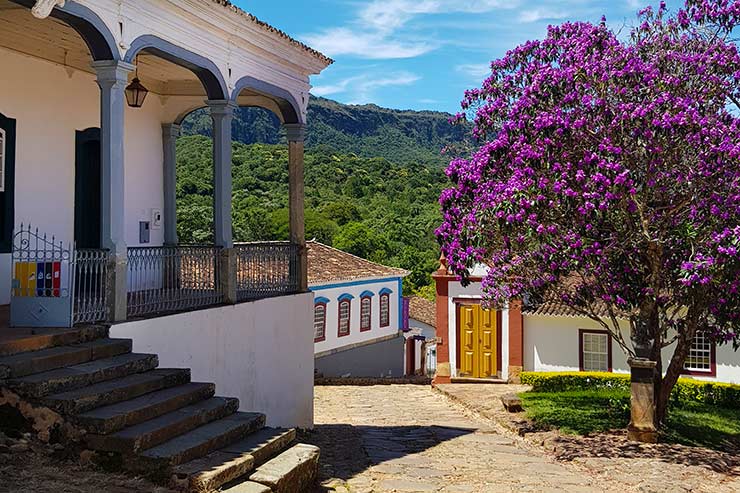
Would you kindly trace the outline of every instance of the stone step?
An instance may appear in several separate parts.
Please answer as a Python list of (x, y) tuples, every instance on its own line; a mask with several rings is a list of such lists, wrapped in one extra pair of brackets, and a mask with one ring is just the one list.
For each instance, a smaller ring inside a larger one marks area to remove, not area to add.
[[(313, 488), (316, 482), (318, 473), (318, 463), (320, 452), (318, 447), (306, 444), (297, 444), (259, 467), (249, 477), (249, 481), (267, 486), (275, 493), (304, 493)], [(228, 489), (224, 492), (235, 493)]]
[(160, 390), (184, 384), (190, 382), (190, 369), (157, 369), (148, 372), (130, 375), (120, 378), (106, 381), (78, 389), (49, 395), (43, 398), (44, 404), (64, 414), (73, 415), (83, 413), (101, 407), (136, 398), (143, 395)]
[(132, 341), (127, 339), (101, 339), (93, 341), (67, 346), (58, 346), (37, 351), (16, 354), (11, 356), (0, 357), (0, 378), (16, 378), (60, 368), (79, 364), (98, 359), (106, 358), (131, 352)]
[(142, 373), (156, 368), (158, 364), (158, 355), (150, 354), (127, 353), (126, 354), (89, 362), (18, 378), (6, 380), (9, 386), (22, 394), (36, 398), (42, 397), (49, 394), (77, 388), (137, 373)]
[(80, 425), (86, 429), (88, 433), (101, 434), (109, 434), (163, 415), (192, 404), (211, 398), (215, 393), (215, 383), (188, 383), (187, 384), (156, 391), (131, 399), (95, 409), (78, 415), (75, 420)]
[(27, 352), (37, 351), (53, 347), (80, 343), (107, 337), (109, 329), (105, 326), (85, 326), (66, 329), (16, 329), (12, 328), (3, 330), (3, 340), (0, 340), (0, 356), (7, 356)]
[(221, 491), (221, 493), (272, 493), (272, 490), (267, 486), (257, 483), (250, 481), (244, 481)]
[(287, 449), (295, 440), (296, 433), (294, 429), (285, 429), (263, 428), (241, 440), (213, 452), (205, 456), (177, 466), (172, 471), (173, 475), (172, 482), (176, 484), (186, 484), (191, 492), (205, 492), (212, 491), (249, 473), (254, 467), (258, 466)]
[(215, 450), (237, 441), (263, 427), (265, 422), (265, 414), (238, 412), (229, 416), (202, 426), (145, 451), (139, 455), (139, 462), (148, 470), (169, 468), (203, 456)]
[(217, 397), (193, 404), (108, 435), (90, 434), (86, 435), (85, 440), (88, 447), (94, 450), (127, 454), (134, 454), (158, 445), (214, 421), (234, 414), (238, 408), (238, 399)]

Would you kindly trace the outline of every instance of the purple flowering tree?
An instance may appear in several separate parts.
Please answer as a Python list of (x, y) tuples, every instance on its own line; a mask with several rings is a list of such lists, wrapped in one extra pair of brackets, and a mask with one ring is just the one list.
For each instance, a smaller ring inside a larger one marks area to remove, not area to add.
[[(662, 422), (671, 390), (680, 376), (695, 333), (703, 331), (719, 344), (733, 343), (736, 350), (740, 341), (740, 54), (731, 37), (740, 20), (740, 0), (687, 0), (685, 7), (671, 16), (662, 2), (658, 9), (647, 8), (639, 13), (639, 25), (621, 37), (602, 24), (569, 23), (549, 28), (546, 39), (524, 43), (491, 64), (492, 72), (479, 89), (467, 90), (458, 119), (474, 119), (474, 135), (481, 145), (468, 157), (453, 159), (446, 172), (454, 185), (439, 198), (445, 221), (436, 232), (451, 269), (464, 279), (469, 268), (481, 262), (491, 266), (482, 287), (491, 304), (502, 307), (511, 299), (561, 302), (602, 325), (630, 357), (657, 361), (655, 384), (656, 426)], [(661, 361), (661, 349), (674, 348), (670, 361)], [(619, 330), (619, 320), (629, 320), (629, 332)]]

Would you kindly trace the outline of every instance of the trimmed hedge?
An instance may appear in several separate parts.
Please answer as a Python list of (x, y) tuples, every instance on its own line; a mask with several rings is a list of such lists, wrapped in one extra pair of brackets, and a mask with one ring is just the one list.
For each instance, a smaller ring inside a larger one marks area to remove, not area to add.
[[(630, 374), (589, 372), (521, 372), (521, 383), (532, 386), (532, 392), (553, 392), (574, 391), (587, 389), (598, 390), (605, 389), (630, 391)], [(673, 390), (671, 396), (671, 404), (700, 403), (715, 405), (729, 408), (740, 409), (740, 385), (700, 381), (686, 378), (680, 378)]]

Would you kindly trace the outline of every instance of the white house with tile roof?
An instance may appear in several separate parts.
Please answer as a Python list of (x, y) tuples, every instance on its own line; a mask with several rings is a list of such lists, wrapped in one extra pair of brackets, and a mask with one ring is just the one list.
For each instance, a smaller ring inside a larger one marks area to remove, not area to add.
[[(478, 266), (472, 274), (469, 285), (463, 286), (456, 276), (449, 273), (443, 258), (439, 270), (433, 274), (436, 284), (437, 370), (434, 382), (445, 383), (463, 378), (516, 380), (521, 371), (551, 372), (574, 371), (600, 371), (629, 373), (627, 358), (619, 345), (598, 322), (582, 316), (565, 305), (549, 302), (536, 306), (522, 306), (520, 302), (512, 302), (506, 310), (487, 310), (482, 305), (483, 296), (481, 282), (487, 271), (486, 266)], [(690, 378), (740, 384), (740, 353), (734, 351), (732, 344), (718, 345), (698, 333), (686, 362), (684, 374)], [(621, 319), (620, 324), (625, 340), (629, 340), (629, 322)], [(669, 361), (674, 350), (672, 345), (663, 350), (663, 361)]]
[[(241, 408), (267, 413), (268, 424), (312, 426), (312, 351), (300, 349), (310, 344), (313, 297), (307, 285), (304, 227), (303, 147), (311, 76), (322, 72), (332, 60), (224, 0), (0, 0), (0, 305), (10, 305), (10, 325), (56, 327), (83, 324), (111, 324), (110, 334), (133, 339), (134, 350), (157, 353), (161, 365), (191, 368), (193, 378), (215, 382), (220, 391), (241, 398)], [(238, 106), (258, 106), (276, 113), (285, 129), (289, 151), (290, 242), (235, 244), (232, 236), (231, 121)], [(182, 245), (177, 237), (175, 144), (183, 118), (199, 107), (209, 110), (213, 123), (214, 240), (207, 245)]]
[(402, 287), (403, 278), (410, 273), (406, 270), (386, 266), (366, 260), (312, 240), (308, 245), (308, 287), (314, 294), (314, 346), (316, 371), (327, 377), (399, 377), (404, 375), (404, 338), (400, 330), (404, 327)]

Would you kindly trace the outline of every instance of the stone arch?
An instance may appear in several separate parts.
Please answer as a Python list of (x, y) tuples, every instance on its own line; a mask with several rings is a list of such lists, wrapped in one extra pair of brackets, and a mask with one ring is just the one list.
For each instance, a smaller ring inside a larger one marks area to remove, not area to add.
[[(95, 61), (106, 60), (120, 60), (120, 56), (115, 38), (108, 27), (96, 13), (72, 0), (67, 0), (63, 7), (56, 6), (49, 15), (60, 20), (74, 29), (81, 37), (87, 45), (92, 57)], [(35, 0), (9, 0), (30, 9), (36, 4)]]
[(133, 63), (138, 53), (145, 50), (171, 62), (191, 70), (198, 78), (205, 88), (208, 98), (212, 100), (227, 100), (229, 94), (227, 86), (220, 71), (213, 61), (153, 35), (142, 35), (132, 42), (124, 58), (124, 62)]
[(278, 115), (284, 124), (301, 124), (305, 123), (302, 116), (301, 107), (290, 92), (284, 89), (269, 83), (260, 80), (250, 76), (245, 76), (238, 80), (232, 93), (232, 101), (237, 102), (240, 94), (243, 90), (247, 89), (275, 103), (276, 107), (270, 104), (263, 104), (256, 103), (255, 106), (259, 106), (274, 112)]

